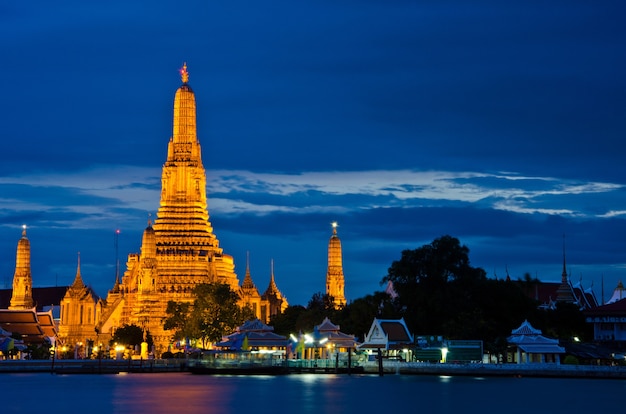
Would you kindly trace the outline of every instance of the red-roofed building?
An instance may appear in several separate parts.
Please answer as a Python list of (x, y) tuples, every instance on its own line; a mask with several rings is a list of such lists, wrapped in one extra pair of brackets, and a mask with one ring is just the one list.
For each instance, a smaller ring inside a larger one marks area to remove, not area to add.
[(365, 341), (356, 348), (360, 350), (366, 350), (369, 352), (380, 350), (382, 354), (388, 357), (391, 356), (397, 357), (405, 350), (410, 349), (414, 347), (414, 337), (410, 332), (403, 318), (399, 319), (379, 319), (375, 318), (371, 326), (369, 331), (365, 336)]
[(589, 310), (584, 313), (586, 317), (586, 322), (593, 324), (594, 330), (594, 340), (601, 342), (614, 342), (622, 346), (626, 347), (626, 299), (623, 299), (601, 306)]

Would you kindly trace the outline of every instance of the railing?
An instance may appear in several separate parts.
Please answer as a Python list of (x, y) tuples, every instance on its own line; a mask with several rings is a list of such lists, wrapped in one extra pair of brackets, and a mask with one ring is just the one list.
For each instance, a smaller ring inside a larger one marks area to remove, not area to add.
[[(487, 363), (439, 363), (417, 362), (407, 362), (388, 360), (383, 360), (383, 369), (385, 373), (416, 374), (455, 375), (501, 375), (575, 377), (586, 377), (591, 378), (595, 377), (610, 378), (626, 378), (626, 366), (571, 365), (567, 365), (552, 363), (497, 364)], [(366, 372), (372, 373), (379, 372), (378, 361), (368, 361), (363, 364)]]

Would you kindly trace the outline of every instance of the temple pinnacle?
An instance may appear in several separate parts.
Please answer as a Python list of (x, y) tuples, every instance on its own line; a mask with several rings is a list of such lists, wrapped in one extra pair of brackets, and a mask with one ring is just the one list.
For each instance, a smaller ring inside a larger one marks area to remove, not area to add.
[(187, 67), (186, 62), (185, 62), (180, 70), (182, 81), (184, 84), (188, 83), (189, 78), (189, 74), (187, 70)]

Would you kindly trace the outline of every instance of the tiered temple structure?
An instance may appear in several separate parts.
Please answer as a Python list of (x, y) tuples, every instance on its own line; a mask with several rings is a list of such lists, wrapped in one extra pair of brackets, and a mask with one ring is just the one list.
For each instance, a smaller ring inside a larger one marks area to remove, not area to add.
[(328, 249), (328, 265), (326, 279), (326, 294), (332, 297), (335, 308), (339, 308), (346, 305), (346, 300), (344, 292), (344, 286), (345, 286), (342, 262), (342, 257), (341, 242), (337, 235), (337, 222), (332, 223), (333, 231), (332, 236), (330, 237)]
[(23, 226), (22, 237), (18, 242), (17, 248), (15, 273), (14, 273), (12, 294), (9, 309), (12, 310), (20, 310), (33, 308), (34, 304), (32, 296), (32, 280), (30, 258), (30, 243), (26, 235), (26, 226)]
[[(4, 300), (0, 300), (0, 329), (9, 337), (16, 333), (20, 337), (18, 350), (25, 350), (27, 345), (39, 345), (46, 343), (54, 346), (58, 332), (55, 323), (52, 309), (38, 311), (42, 306), (33, 299), (31, 266), (30, 243), (26, 235), (26, 226), (23, 225), (22, 236), (17, 245), (16, 266), (13, 281), (13, 287), (8, 309), (3, 309)], [(43, 298), (50, 299), (52, 295), (40, 295), (39, 299)]]
[[(167, 158), (162, 170), (162, 184), (160, 204), (154, 224), (149, 221), (143, 235), (140, 254), (129, 254), (126, 264), (126, 269), (121, 280), (117, 278), (106, 299), (97, 301), (93, 309), (93, 315), (98, 318), (93, 333), (98, 343), (106, 343), (117, 328), (124, 325), (136, 325), (150, 333), (154, 341), (157, 354), (166, 351), (171, 341), (171, 332), (162, 329), (168, 301), (193, 302), (194, 298), (192, 293), (195, 286), (205, 283), (224, 283), (240, 294), (240, 305), (250, 305), (261, 320), (267, 323), (270, 316), (287, 308), (287, 302), (275, 285), (273, 275), (267, 293), (260, 296), (250, 276), (248, 265), (243, 286), (239, 286), (232, 256), (224, 253), (210, 223), (207, 207), (206, 176), (201, 157), (201, 149), (196, 132), (196, 106), (194, 93), (188, 83), (189, 75), (185, 64), (181, 70), (182, 84), (176, 92), (174, 102), (173, 133), (168, 145)], [(74, 301), (66, 302), (65, 307), (71, 314), (75, 312)], [(68, 334), (64, 339), (74, 341), (79, 340)], [(73, 320), (74, 316), (68, 314), (65, 320)]]

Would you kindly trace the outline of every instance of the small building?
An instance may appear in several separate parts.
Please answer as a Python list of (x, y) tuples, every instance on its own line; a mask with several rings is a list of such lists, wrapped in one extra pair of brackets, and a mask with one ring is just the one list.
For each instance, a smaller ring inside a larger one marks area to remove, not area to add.
[(244, 324), (237, 328), (235, 332), (222, 338), (221, 342), (215, 344), (215, 347), (225, 350), (243, 350), (266, 351), (285, 351), (289, 342), (285, 336), (279, 335), (273, 332), (274, 328), (265, 324), (259, 319), (255, 319), (244, 322)]
[(399, 319), (381, 319), (375, 318), (373, 321), (369, 331), (366, 335), (364, 342), (357, 347), (358, 350), (365, 350), (370, 354), (373, 352), (380, 352), (384, 357), (400, 358), (407, 361), (411, 361), (410, 350), (414, 345), (414, 337), (410, 332), (403, 318)]
[(293, 333), (290, 337), (291, 341), (288, 348), (288, 352), (291, 357), (298, 359), (331, 359), (336, 358), (340, 355), (346, 358), (349, 351), (355, 350), (358, 344), (355, 336), (341, 332), (339, 325), (335, 325), (330, 319), (326, 317), (321, 324), (315, 326), (312, 333), (299, 333), (297, 337)]
[(593, 324), (594, 336), (594, 340), (602, 343), (615, 345), (622, 348), (626, 347), (626, 299), (622, 299), (584, 312), (586, 318), (586, 322)]
[(511, 336), (507, 338), (509, 345), (508, 356), (507, 361), (518, 364), (527, 363), (551, 363), (560, 364), (560, 355), (565, 353), (565, 349), (559, 345), (558, 340), (545, 337), (540, 330), (534, 328), (526, 319), (517, 329), (512, 330)]

